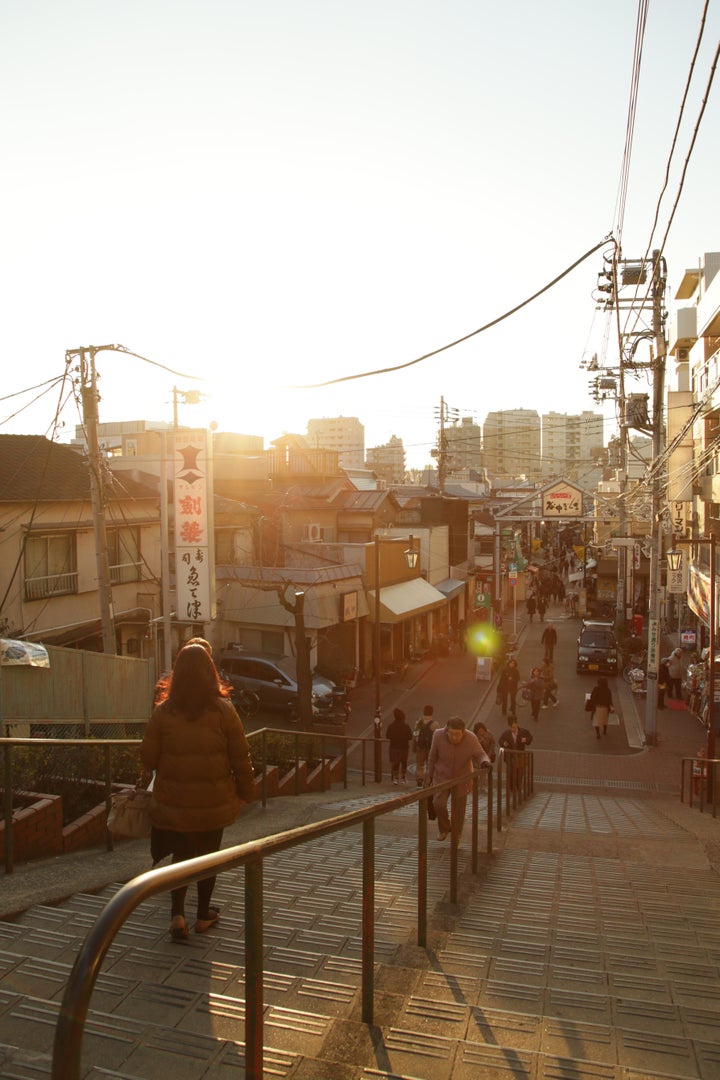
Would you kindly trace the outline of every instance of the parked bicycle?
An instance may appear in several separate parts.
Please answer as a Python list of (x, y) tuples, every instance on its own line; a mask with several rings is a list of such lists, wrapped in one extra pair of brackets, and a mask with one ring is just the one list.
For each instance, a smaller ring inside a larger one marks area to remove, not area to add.
[(231, 699), (238, 713), (242, 719), (250, 719), (258, 714), (260, 707), (260, 700), (258, 695), (254, 692), (244, 688), (237, 688), (232, 691)]

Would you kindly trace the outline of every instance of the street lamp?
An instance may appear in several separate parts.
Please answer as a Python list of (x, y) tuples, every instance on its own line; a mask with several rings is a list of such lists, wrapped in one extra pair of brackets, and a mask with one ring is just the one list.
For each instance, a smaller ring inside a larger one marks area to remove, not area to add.
[(676, 572), (681, 570), (682, 566), (682, 551), (672, 549), (666, 552), (666, 556), (668, 568), (671, 572)]
[[(716, 711), (715, 707), (716, 691), (715, 660), (716, 640), (716, 596), (715, 592), (716, 536), (712, 535), (705, 539), (678, 540), (678, 543), (696, 544), (710, 543), (710, 566), (709, 575), (710, 579), (708, 620), (709, 636), (709, 664), (708, 677), (709, 687), (707, 703), (708, 714), (707, 721), (707, 741), (706, 756), (710, 761), (715, 759), (715, 721)], [(672, 572), (682, 569), (682, 551), (671, 550), (666, 553), (668, 567)], [(707, 792), (708, 800), (712, 798), (713, 773), (708, 766), (707, 781)]]

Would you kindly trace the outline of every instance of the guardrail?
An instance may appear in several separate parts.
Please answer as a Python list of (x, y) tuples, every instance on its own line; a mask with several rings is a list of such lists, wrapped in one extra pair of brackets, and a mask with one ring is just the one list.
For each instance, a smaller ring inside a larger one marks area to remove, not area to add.
[[(469, 781), (467, 775), (321, 822), (248, 842), (222, 851), (150, 871), (125, 884), (108, 903), (90, 931), (76, 959), (65, 989), (55, 1034), (51, 1080), (79, 1080), (81, 1072), (82, 1037), (91, 997), (103, 960), (125, 921), (140, 904), (156, 896), (238, 867), (244, 867), (245, 951), (245, 1080), (263, 1080), (263, 865), (266, 858), (336, 832), (362, 825), (362, 905), (361, 996), (363, 1024), (374, 1023), (375, 820), (414, 804), (418, 804), (417, 943), (421, 948), (427, 945), (428, 800), (441, 792), (450, 790), (453, 803), (451, 819), (455, 820), (456, 789)], [(532, 788), (532, 754), (511, 752), (499, 757), (499, 776), (506, 769), (506, 807), (519, 804)], [(479, 773), (472, 774), (471, 843), (471, 872), (478, 873), (478, 849)], [(452, 834), (450, 848), (449, 887), (450, 903), (457, 903), (458, 867), (458, 837)], [(492, 854), (494, 786), (493, 770), (487, 770), (487, 853)]]
[(711, 793), (712, 818), (717, 817), (718, 771), (719, 759), (710, 759), (702, 757), (693, 757), (681, 759), (680, 801), (685, 803), (685, 793), (688, 792), (688, 804), (692, 808), (694, 795), (698, 797), (700, 812), (704, 812), (708, 789)]

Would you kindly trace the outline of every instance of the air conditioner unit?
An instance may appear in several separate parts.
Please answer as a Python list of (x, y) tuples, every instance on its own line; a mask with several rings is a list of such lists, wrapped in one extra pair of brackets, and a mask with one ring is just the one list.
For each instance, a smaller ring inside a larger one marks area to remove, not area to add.
[(683, 363), (688, 362), (689, 356), (689, 350), (685, 348), (678, 348), (676, 352), (676, 356), (675, 358), (677, 363)]
[(304, 526), (304, 539), (308, 541), (320, 541), (322, 538), (322, 529), (320, 525), (321, 524), (313, 523)]

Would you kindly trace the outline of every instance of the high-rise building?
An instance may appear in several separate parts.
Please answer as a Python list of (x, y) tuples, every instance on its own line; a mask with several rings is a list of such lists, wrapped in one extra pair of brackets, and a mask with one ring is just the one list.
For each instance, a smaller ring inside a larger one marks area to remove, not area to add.
[(480, 472), (483, 466), (482, 449), (482, 429), (470, 416), (461, 418), (460, 423), (456, 422), (443, 428), (450, 460), (451, 473), (473, 470)]
[(398, 485), (404, 483), (405, 471), (405, 452), (402, 440), (394, 434), (386, 444), (367, 449), (367, 467), (373, 469), (378, 476), (384, 479), (390, 484)]
[(307, 436), (310, 446), (314, 449), (325, 449), (338, 451), (339, 456), (339, 465), (343, 468), (363, 468), (365, 461), (365, 431), (364, 426), (357, 417), (341, 417), (310, 419), (307, 424)]
[(603, 415), (586, 410), (579, 414), (564, 414), (552, 412), (542, 415), (542, 474), (544, 478), (563, 477), (583, 482), (594, 469), (603, 449)]
[(512, 478), (524, 476), (531, 480), (538, 480), (541, 476), (541, 424), (539, 415), (536, 410), (517, 409), (489, 412), (483, 427), (483, 451), (484, 465), (491, 480)]

